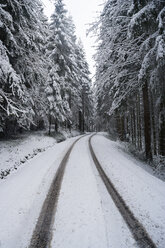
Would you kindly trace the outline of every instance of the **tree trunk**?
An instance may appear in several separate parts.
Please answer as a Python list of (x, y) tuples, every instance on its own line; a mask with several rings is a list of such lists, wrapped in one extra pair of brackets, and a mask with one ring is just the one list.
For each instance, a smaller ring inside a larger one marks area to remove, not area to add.
[(165, 112), (164, 114), (165, 110), (165, 105), (164, 107), (163, 102), (160, 107), (160, 124), (159, 139), (159, 151), (160, 155), (165, 156)]
[(134, 144), (136, 148), (136, 116), (135, 111), (136, 105), (134, 109), (133, 107), (132, 113), (133, 121), (133, 134), (134, 138), (133, 141), (134, 139)]
[(81, 133), (82, 129), (82, 114), (80, 110), (79, 112), (79, 130)]
[(139, 111), (140, 113), (139, 108), (139, 95), (137, 95), (136, 100), (136, 110), (137, 114), (136, 115), (136, 120), (137, 126), (136, 124), (137, 130), (137, 146), (139, 151), (140, 149), (140, 144), (139, 146), (140, 141), (139, 143), (140, 139), (140, 126), (139, 123), (140, 125), (139, 121), (140, 115)]
[(85, 104), (84, 93), (82, 96), (82, 132), (86, 131), (85, 130)]
[(133, 145), (134, 143), (134, 135), (133, 122), (133, 117), (132, 108), (130, 111), (130, 127), (131, 139)]
[(58, 130), (58, 123), (56, 119), (55, 124), (55, 131), (57, 134)]
[(152, 130), (153, 144), (153, 152), (155, 156), (157, 153), (157, 146), (156, 135), (155, 120), (155, 114), (153, 101), (152, 92), (150, 93), (151, 105), (151, 112), (152, 126)]
[(121, 141), (125, 141), (125, 127), (124, 116), (121, 116), (120, 120), (121, 126), (121, 132), (120, 137)]
[(142, 90), (143, 94), (143, 99), (144, 115), (144, 131), (145, 147), (145, 151), (147, 160), (152, 160), (152, 156), (151, 141), (151, 131), (150, 114), (150, 107), (149, 103), (148, 86), (147, 82), (146, 80)]
[(137, 129), (138, 143), (138, 149), (141, 150), (142, 150), (142, 132), (141, 127), (142, 129), (141, 122), (141, 115), (140, 100), (140, 96), (138, 93), (137, 100)]
[(120, 139), (121, 128), (120, 123), (120, 118), (118, 113), (116, 109), (115, 117), (116, 125), (115, 124), (116, 127), (117, 135), (119, 138)]
[(49, 137), (51, 134), (51, 122), (52, 120), (51, 115), (49, 115)]

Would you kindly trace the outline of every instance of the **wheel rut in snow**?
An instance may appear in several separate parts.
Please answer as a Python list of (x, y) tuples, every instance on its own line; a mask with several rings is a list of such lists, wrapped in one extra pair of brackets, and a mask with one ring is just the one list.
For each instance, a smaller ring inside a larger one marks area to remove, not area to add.
[(61, 162), (56, 173), (49, 190), (45, 200), (42, 207), (38, 220), (31, 239), (30, 243), (29, 248), (48, 248), (51, 240), (51, 230), (53, 223), (53, 218), (55, 215), (59, 195), (63, 178), (68, 159), (72, 150), (74, 146), (82, 137), (80, 137), (73, 143), (66, 153)]
[(156, 248), (156, 246), (152, 240), (151, 239), (147, 232), (140, 222), (138, 221), (125, 202), (118, 192), (113, 184), (109, 178), (108, 178), (101, 165), (97, 158), (92, 146), (91, 141), (91, 140), (94, 135), (92, 135), (89, 139), (89, 146), (93, 161), (107, 189), (115, 204), (122, 216), (130, 230), (133, 236), (137, 243), (138, 247), (143, 248)]

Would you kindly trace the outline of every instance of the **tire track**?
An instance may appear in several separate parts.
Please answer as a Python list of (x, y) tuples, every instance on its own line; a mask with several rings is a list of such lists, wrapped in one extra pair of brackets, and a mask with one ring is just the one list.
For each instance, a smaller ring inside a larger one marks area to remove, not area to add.
[(53, 180), (41, 210), (40, 215), (33, 233), (30, 243), (29, 248), (48, 248), (51, 240), (51, 229), (53, 222), (53, 218), (55, 214), (57, 205), (58, 203), (58, 199), (64, 174), (68, 159), (74, 146), (83, 136), (82, 136), (75, 141), (68, 150), (65, 155), (61, 162)]
[(106, 187), (116, 206), (124, 219), (139, 247), (140, 248), (156, 248), (156, 246), (141, 223), (139, 222), (126, 204), (122, 197), (120, 195), (117, 191), (115, 187), (111, 181), (107, 176), (104, 171), (99, 161), (98, 160), (91, 144), (91, 140), (92, 138), (95, 134), (89, 138), (89, 148), (95, 165)]

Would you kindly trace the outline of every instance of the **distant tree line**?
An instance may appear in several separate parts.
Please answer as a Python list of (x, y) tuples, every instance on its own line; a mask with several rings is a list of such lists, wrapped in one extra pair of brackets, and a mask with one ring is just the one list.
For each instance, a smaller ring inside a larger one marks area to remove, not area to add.
[(165, 156), (165, 0), (107, 0), (96, 29), (99, 37), (99, 44), (96, 57), (96, 63), (97, 67), (95, 88), (97, 101), (97, 129), (100, 130), (102, 129), (115, 132), (122, 141), (128, 141), (132, 143), (138, 151), (144, 151), (147, 159), (152, 160), (155, 155)]
[(47, 18), (43, 15), (43, 7), (40, 0), (0, 0), (0, 133), (6, 136), (9, 136), (24, 129), (33, 129), (35, 130), (48, 127), (51, 133), (52, 125), (57, 133), (59, 127), (70, 129), (74, 128), (82, 131), (91, 129), (93, 124), (92, 110), (93, 106), (93, 95), (91, 85), (90, 75), (83, 48), (81, 42), (77, 42), (75, 34), (75, 28), (72, 19), (68, 14), (62, 0), (55, 0), (55, 9), (49, 25)]

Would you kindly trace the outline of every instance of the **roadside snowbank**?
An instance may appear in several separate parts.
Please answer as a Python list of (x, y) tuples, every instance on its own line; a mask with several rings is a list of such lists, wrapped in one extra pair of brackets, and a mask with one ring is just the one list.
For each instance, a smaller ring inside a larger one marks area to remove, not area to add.
[(118, 149), (120, 146), (120, 149), (127, 153), (135, 159), (135, 161), (139, 160), (138, 166), (140, 166), (144, 169), (151, 174), (164, 181), (165, 183), (165, 157), (160, 155), (153, 155), (153, 160), (150, 164), (145, 162), (145, 153), (146, 152), (137, 150), (137, 148), (132, 144), (128, 142), (125, 142), (118, 140), (117, 139), (112, 133), (110, 134), (106, 132), (99, 132), (98, 135), (102, 135), (112, 141), (116, 141), (118, 145)]
[(52, 137), (46, 136), (45, 133), (41, 132), (34, 132), (29, 135), (29, 134), (22, 135), (18, 138), (13, 140), (0, 141), (0, 159), (1, 157), (0, 164), (0, 179), (4, 179), (5, 178), (12, 172), (16, 171), (19, 167), (21, 165), (25, 163), (30, 159), (31, 159), (37, 155), (37, 154), (45, 151), (56, 143), (65, 140), (70, 137), (74, 137), (80, 134), (76, 131), (69, 132), (65, 131), (60, 131), (62, 132), (54, 137)]

